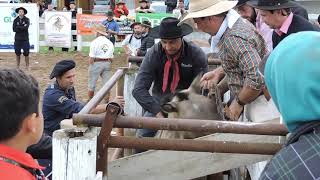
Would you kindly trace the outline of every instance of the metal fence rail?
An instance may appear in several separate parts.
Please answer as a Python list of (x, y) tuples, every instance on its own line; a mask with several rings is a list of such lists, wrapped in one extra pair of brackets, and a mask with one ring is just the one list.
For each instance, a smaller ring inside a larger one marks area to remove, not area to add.
[[(121, 128), (129, 128), (142, 129), (142, 128), (158, 130), (186, 131), (200, 132), (217, 133), (226, 133), (247, 134), (266, 135), (285, 136), (288, 132), (287, 128), (283, 124), (267, 123), (258, 123), (242, 122), (222, 121), (210, 120), (188, 119), (159, 118), (143, 117), (131, 117), (123, 116), (119, 115), (116, 119), (114, 123), (114, 127)], [(101, 127), (103, 122), (105, 118), (105, 115), (83, 114), (73, 114), (73, 124), (79, 126), (90, 126)]]

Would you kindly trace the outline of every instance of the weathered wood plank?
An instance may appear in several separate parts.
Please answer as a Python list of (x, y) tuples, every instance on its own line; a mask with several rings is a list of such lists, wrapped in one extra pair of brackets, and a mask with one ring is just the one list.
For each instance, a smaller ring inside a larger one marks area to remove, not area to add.
[(134, 87), (135, 79), (137, 75), (137, 70), (130, 70), (125, 74), (124, 83), (124, 97), (126, 104), (125, 102), (124, 111), (125, 111), (127, 116), (142, 116), (142, 108), (132, 95), (132, 91)]
[(86, 128), (82, 129), (78, 128), (74, 128), (72, 129), (63, 129), (55, 131), (53, 135), (53, 179), (66, 180), (92, 179), (94, 179), (96, 175), (96, 155), (97, 135), (96, 131), (83, 133), (83, 136), (75, 137), (70, 137), (68, 132), (77, 132), (82, 131), (84, 132)]
[[(127, 116), (135, 117), (138, 116), (142, 116), (143, 110), (142, 108), (132, 95), (132, 91), (134, 87), (135, 79), (137, 75), (137, 69), (132, 69), (127, 72), (126, 73), (124, 79), (124, 97), (125, 101), (124, 112), (125, 112)], [(124, 135), (127, 136), (135, 136), (136, 129), (124, 129)], [(124, 156), (128, 156), (133, 154), (133, 150), (131, 149), (124, 149)]]
[[(258, 162), (270, 159), (273, 156), (263, 155), (251, 155), (235, 154), (213, 153), (184, 152), (168, 151), (147, 151), (147, 152), (120, 159), (109, 163), (109, 170), (108, 179), (111, 180), (117, 179), (118, 180), (132, 179), (147, 180), (157, 180), (164, 179), (168, 180), (173, 179), (175, 180), (180, 179), (191, 179), (223, 171)], [(278, 143), (278, 136), (241, 135), (237, 134), (215, 134), (200, 138), (201, 139), (223, 141), (248, 142)]]

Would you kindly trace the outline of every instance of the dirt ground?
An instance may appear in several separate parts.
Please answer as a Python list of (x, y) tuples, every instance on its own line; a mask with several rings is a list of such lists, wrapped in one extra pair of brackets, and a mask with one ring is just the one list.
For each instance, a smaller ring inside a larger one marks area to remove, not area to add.
[[(77, 100), (84, 102), (87, 101), (87, 97), (88, 67), (88, 57), (86, 54), (79, 52), (74, 53), (72, 52), (65, 53), (59, 52), (52, 52), (44, 54), (38, 53), (30, 53), (30, 65), (31, 69), (30, 73), (38, 80), (41, 90), (41, 96), (40, 94), (41, 100), (44, 92), (47, 87), (47, 85), (54, 81), (49, 79), (49, 76), (56, 62), (65, 59), (71, 59), (75, 60), (76, 64), (76, 81), (75, 85)], [(0, 53), (0, 67), (15, 68), (16, 63), (15, 58), (15, 53)], [(112, 72), (114, 72), (118, 67), (122, 67), (126, 66), (126, 57), (122, 54), (117, 54), (114, 59), (112, 63)], [(23, 55), (21, 58), (21, 62), (20, 66), (22, 70), (26, 71)], [(100, 77), (98, 81), (98, 87), (97, 85), (96, 92), (102, 85)], [(112, 90), (111, 95), (113, 98), (115, 95), (115, 86)]]

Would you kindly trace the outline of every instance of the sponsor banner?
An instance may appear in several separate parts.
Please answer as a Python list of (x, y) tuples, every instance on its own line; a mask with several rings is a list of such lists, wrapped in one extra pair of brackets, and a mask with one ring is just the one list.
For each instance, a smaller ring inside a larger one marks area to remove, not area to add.
[(151, 22), (152, 27), (160, 25), (161, 20), (167, 17), (171, 17), (172, 15), (173, 14), (159, 13), (137, 13), (136, 16), (136, 22), (142, 22), (146, 20)]
[(77, 28), (78, 34), (85, 35), (89, 35), (94, 33), (91, 30), (92, 26), (95, 24), (103, 23), (101, 22), (107, 18), (108, 17), (101, 15), (97, 15), (81, 14), (77, 14)]
[(19, 7), (24, 7), (29, 12), (25, 15), (30, 19), (30, 25), (28, 30), (29, 34), (30, 50), (32, 52), (38, 52), (39, 50), (39, 16), (38, 9), (35, 3), (0, 3), (0, 52), (14, 52), (14, 40), (15, 32), (13, 32), (13, 27), (12, 29), (14, 19), (19, 16), (16, 12), (15, 14), (15, 9)]
[(45, 39), (47, 46), (56, 47), (64, 47), (69, 48), (72, 46), (71, 25), (72, 16), (71, 12), (59, 12), (53, 11), (51, 12), (47, 11), (45, 17)]

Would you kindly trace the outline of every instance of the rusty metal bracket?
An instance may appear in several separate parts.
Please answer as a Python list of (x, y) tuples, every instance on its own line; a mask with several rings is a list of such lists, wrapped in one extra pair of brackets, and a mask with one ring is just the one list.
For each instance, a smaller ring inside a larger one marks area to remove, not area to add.
[(107, 174), (108, 151), (108, 141), (110, 137), (111, 132), (114, 124), (117, 118), (120, 108), (117, 106), (110, 104), (107, 107), (107, 109), (104, 120), (102, 123), (102, 127), (100, 133), (98, 137), (97, 144), (97, 171), (102, 171), (104, 176), (108, 175)]

